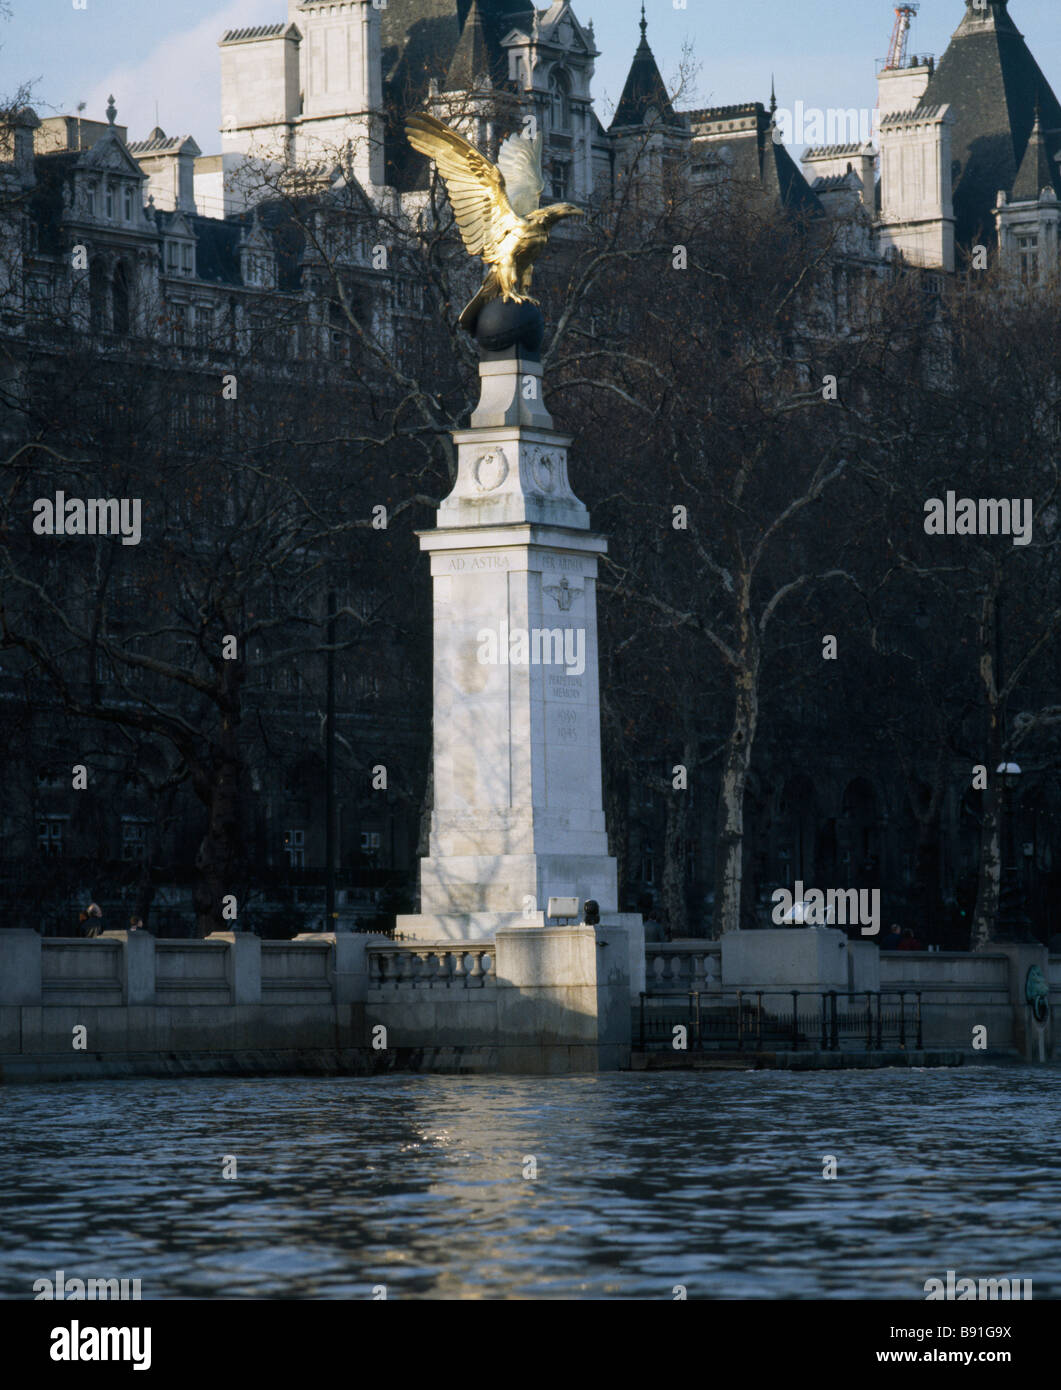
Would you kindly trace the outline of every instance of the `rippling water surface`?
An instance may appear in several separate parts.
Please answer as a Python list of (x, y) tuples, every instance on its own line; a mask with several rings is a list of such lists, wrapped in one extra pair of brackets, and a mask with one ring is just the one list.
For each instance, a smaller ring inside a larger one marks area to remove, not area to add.
[[(1061, 1298), (1061, 1069), (1057, 1068), (975, 1067), (795, 1075), (769, 1072), (545, 1078), (199, 1079), (11, 1087), (0, 1092), (0, 1295), (27, 1298), (40, 1277), (140, 1277), (144, 1297), (369, 1297), (379, 1283), (394, 1297), (671, 1298), (674, 1284), (686, 1284), (690, 1298), (916, 1298), (932, 1275), (1032, 1278), (1035, 1298)], [(836, 1156), (838, 1180), (822, 1180), (823, 1156)], [(221, 1178), (226, 1154), (237, 1157), (237, 1179)], [(529, 1155), (537, 1161), (537, 1178), (524, 1177)]]

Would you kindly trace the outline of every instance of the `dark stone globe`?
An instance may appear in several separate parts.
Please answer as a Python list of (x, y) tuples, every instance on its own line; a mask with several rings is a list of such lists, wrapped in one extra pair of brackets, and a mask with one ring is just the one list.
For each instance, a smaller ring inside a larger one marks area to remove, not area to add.
[(543, 316), (537, 306), (528, 302), (518, 303), (493, 299), (480, 310), (476, 324), (475, 336), (481, 348), (489, 352), (501, 352), (516, 346), (528, 354), (537, 354), (543, 342), (545, 328)]

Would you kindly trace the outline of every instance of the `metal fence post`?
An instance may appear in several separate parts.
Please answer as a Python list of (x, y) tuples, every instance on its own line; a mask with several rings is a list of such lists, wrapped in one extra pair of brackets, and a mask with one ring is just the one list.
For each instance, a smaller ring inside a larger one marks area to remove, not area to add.
[(876, 1041), (878, 1050), (882, 1049), (882, 1002), (880, 990), (876, 992), (877, 1016), (877, 1036)]
[(922, 1036), (922, 1017), (921, 994), (919, 990), (916, 994), (916, 1010), (917, 1032), (917, 1047), (920, 1051), (923, 1045)]
[(866, 1047), (867, 1051), (872, 1050), (872, 1026), (873, 1022), (872, 1015), (872, 992), (866, 991), (867, 1017), (867, 1028)]
[(905, 992), (900, 992), (900, 1030), (899, 1037), (900, 1047), (905, 1050), (906, 1043), (905, 1022)]
[(798, 998), (800, 991), (792, 990), (793, 1004), (793, 1047), (795, 1051), (799, 1049)]
[(839, 1050), (839, 1030), (837, 1000), (837, 992), (833, 989), (830, 994), (831, 1032), (831, 1050)]
[(696, 1050), (702, 1050), (701, 1029), (701, 998), (700, 991), (695, 991), (695, 1042)]
[(644, 1050), (645, 1044), (645, 992), (640, 992), (639, 1019), (639, 1044), (640, 1050)]
[(736, 990), (737, 1002), (737, 1051), (743, 1050), (743, 990)]
[(757, 1050), (762, 1051), (762, 991), (757, 991)]

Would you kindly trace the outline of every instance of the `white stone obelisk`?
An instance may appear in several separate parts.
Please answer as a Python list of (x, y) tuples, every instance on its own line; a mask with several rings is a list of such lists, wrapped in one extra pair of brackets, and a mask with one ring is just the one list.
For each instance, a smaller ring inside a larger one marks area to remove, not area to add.
[(602, 796), (596, 605), (597, 559), (607, 548), (568, 482), (567, 451), (572, 437), (557, 432), (543, 402), (541, 362), (514, 348), (485, 355), (480, 364), (481, 398), (467, 429), (455, 432), (459, 463), (456, 484), (437, 512), (437, 528), (421, 534), (421, 548), (431, 554), (434, 610), (434, 797), (428, 857), (420, 861), (421, 913), (397, 918), (396, 929), (407, 938), (430, 941), (491, 939), (499, 927), (544, 927), (550, 896), (597, 900), (603, 924), (630, 925), (640, 935), (641, 916), (618, 917), (616, 864), (608, 854)]

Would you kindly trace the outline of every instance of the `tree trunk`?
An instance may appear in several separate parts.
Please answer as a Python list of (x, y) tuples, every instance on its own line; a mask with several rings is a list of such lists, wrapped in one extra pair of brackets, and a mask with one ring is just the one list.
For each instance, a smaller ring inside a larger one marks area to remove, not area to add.
[(980, 615), (980, 676), (985, 702), (985, 743), (987, 751), (987, 786), (983, 799), (983, 818), (980, 822), (980, 871), (976, 894), (976, 911), (973, 915), (971, 950), (980, 951), (989, 947), (998, 923), (998, 896), (1000, 892), (1003, 863), (1001, 832), (1003, 801), (1003, 782), (997, 768), (1003, 759), (1003, 741), (998, 704), (998, 688), (1001, 678), (998, 668), (998, 591), (1002, 584), (997, 565), (993, 577), (985, 589)]
[(997, 597), (1001, 578), (996, 566), (995, 577), (984, 592), (980, 626), (980, 673), (986, 708), (987, 787), (984, 794), (981, 833), (981, 845), (977, 900), (971, 934), (971, 950), (984, 950), (991, 944), (997, 927), (1001, 877), (1001, 843), (1002, 775), (996, 771), (1002, 760), (1002, 738), (998, 692), (999, 676), (997, 669)]
[(605, 819), (607, 828), (609, 853), (616, 861), (618, 908), (619, 912), (624, 911), (627, 874), (629, 821), (629, 782), (625, 771), (616, 770), (606, 771), (604, 779)]
[(236, 930), (235, 918), (222, 916), (224, 898), (235, 893), (236, 877), (241, 860), (239, 812), (240, 763), (237, 757), (221, 755), (214, 758), (206, 796), (200, 794), (208, 808), (208, 824), (196, 857), (197, 878), (193, 894), (197, 936), (204, 937), (211, 932)]
[(169, 787), (159, 793), (156, 802), (154, 819), (152, 823), (149, 842), (146, 847), (143, 868), (138, 880), (133, 914), (140, 919), (147, 929), (151, 907), (157, 892), (152, 869), (162, 861), (164, 828), (171, 823), (177, 788)]
[(914, 899), (917, 918), (915, 929), (922, 940), (929, 942), (936, 933), (936, 926), (943, 921), (944, 913), (940, 884), (941, 842), (939, 816), (929, 819), (918, 819), (915, 867)]
[(671, 790), (667, 795), (662, 882), (662, 902), (664, 915), (672, 940), (689, 936), (688, 910), (685, 877), (688, 807), (689, 790)]
[(433, 807), (434, 783), (434, 748), (433, 739), (429, 752), (424, 791), (418, 824), (417, 856), (420, 860), (430, 855), (430, 837)]
[(744, 799), (758, 715), (758, 652), (750, 642), (745, 645), (736, 678), (734, 718), (724, 754), (719, 793), (715, 869), (715, 901), (713, 935), (716, 939), (726, 932), (740, 929), (743, 882)]
[(225, 692), (219, 737), (211, 749), (209, 765), (199, 768), (193, 780), (196, 792), (208, 811), (207, 829), (196, 856), (197, 878), (193, 894), (197, 935), (201, 938), (214, 931), (239, 930), (235, 917), (223, 915), (223, 898), (236, 894), (238, 873), (242, 867), (241, 802), (242, 763), (238, 739), (240, 717), (239, 690), (242, 678), (241, 662), (223, 662), (220, 678)]
[(993, 765), (988, 768), (989, 781), (984, 800), (981, 833), (980, 860), (976, 906), (971, 936), (971, 950), (986, 950), (994, 938), (999, 911), (1002, 858), (1001, 850), (1002, 808), (1001, 776), (995, 773), (999, 761), (993, 759)]

